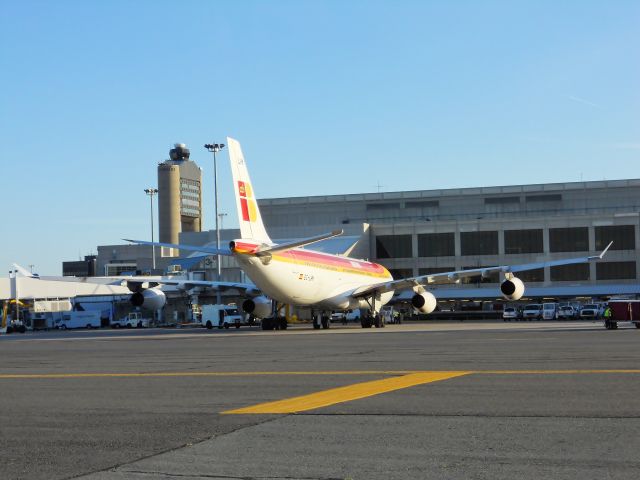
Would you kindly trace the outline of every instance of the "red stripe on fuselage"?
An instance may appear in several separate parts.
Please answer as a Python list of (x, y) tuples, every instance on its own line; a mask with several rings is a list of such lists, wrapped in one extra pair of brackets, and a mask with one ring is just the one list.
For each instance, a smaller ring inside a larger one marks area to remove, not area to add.
[[(319, 267), (335, 269), (340, 268), (348, 269), (354, 272), (361, 272), (364, 274), (385, 275), (389, 275), (386, 269), (381, 265), (375, 263), (338, 256), (310, 250), (298, 249), (294, 249), (281, 252), (276, 252), (272, 255), (276, 258), (280, 257), (283, 261), (298, 262), (302, 263), (307, 262)], [(245, 254), (249, 254), (256, 253), (261, 246), (257, 244), (235, 241), (234, 252)]]
[(302, 250), (289, 250), (276, 255), (294, 260), (313, 263), (328, 267), (337, 268), (347, 268), (353, 270), (361, 271), (364, 273), (385, 274), (385, 270), (382, 266), (374, 263), (344, 258), (319, 252)]

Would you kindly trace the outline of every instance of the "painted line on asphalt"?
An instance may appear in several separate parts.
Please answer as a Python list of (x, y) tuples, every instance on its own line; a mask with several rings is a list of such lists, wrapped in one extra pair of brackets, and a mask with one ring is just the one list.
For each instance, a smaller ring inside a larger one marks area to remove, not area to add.
[[(354, 371), (264, 371), (242, 372), (144, 372), (122, 373), (70, 373), (14, 374), (0, 374), (0, 379), (54, 379), (77, 378), (127, 378), (150, 377), (215, 377), (270, 376), (332, 376), (349, 375), (353, 376), (362, 375), (385, 375), (398, 376), (416, 374), (455, 374), (459, 371), (426, 371), (404, 370), (384, 370), (380, 371), (372, 370), (356, 370)], [(465, 374), (519, 375), (544, 375), (549, 374), (553, 375), (576, 374), (640, 374), (640, 369), (574, 369), (572, 370), (485, 370), (465, 371)]]
[(230, 377), (253, 376), (312, 376), (317, 375), (321, 376), (350, 375), (403, 375), (422, 372), (410, 371), (382, 371), (366, 370), (364, 371), (266, 371), (244, 372), (147, 372), (143, 373), (139, 372), (129, 373), (62, 373), (40, 374), (0, 374), (0, 379), (45, 379), (68, 378), (92, 378), (163, 377)]
[(263, 403), (243, 408), (221, 412), (223, 414), (283, 414), (307, 411), (364, 398), (401, 389), (467, 375), (473, 372), (461, 371), (455, 372), (424, 372), (411, 374), (339, 387), (310, 394), (271, 402)]

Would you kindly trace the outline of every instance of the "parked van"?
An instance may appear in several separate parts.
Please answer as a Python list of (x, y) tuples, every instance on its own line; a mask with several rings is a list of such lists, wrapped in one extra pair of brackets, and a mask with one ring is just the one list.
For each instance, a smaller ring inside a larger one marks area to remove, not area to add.
[(545, 320), (554, 320), (558, 318), (558, 307), (556, 303), (543, 303), (543, 309), (542, 318)]
[(86, 328), (88, 329), (101, 327), (101, 311), (70, 311), (63, 313), (62, 317), (55, 320), (54, 328), (60, 329), (62, 330), (78, 328)]
[(523, 320), (540, 320), (543, 315), (543, 308), (542, 304), (528, 304), (523, 308), (522, 316)]
[(201, 324), (208, 329), (215, 327), (220, 328), (228, 328), (231, 326), (238, 328), (242, 325), (248, 325), (239, 311), (236, 305), (217, 305), (201, 305)]

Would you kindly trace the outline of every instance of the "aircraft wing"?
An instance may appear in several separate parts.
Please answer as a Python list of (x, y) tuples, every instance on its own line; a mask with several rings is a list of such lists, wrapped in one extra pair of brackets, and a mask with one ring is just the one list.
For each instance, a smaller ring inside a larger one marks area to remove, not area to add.
[[(108, 280), (107, 284), (116, 285), (128, 286), (134, 290), (140, 287), (145, 288), (151, 288), (162, 285), (173, 286), (183, 290), (189, 290), (196, 287), (204, 287), (216, 291), (225, 291), (234, 289), (250, 296), (257, 296), (262, 293), (254, 284), (237, 282), (231, 282), (196, 280), (177, 278), (153, 276), (122, 276), (120, 277), (102, 277), (103, 281)], [(90, 278), (98, 279), (95, 282), (100, 282), (100, 277), (86, 277), (86, 281), (91, 281)]]
[(200, 252), (215, 255), (231, 256), (232, 252), (227, 248), (223, 248), (217, 249), (213, 247), (188, 245), (167, 243), (143, 241), (141, 240), (126, 239), (122, 240), (132, 243), (144, 245), (150, 245), (171, 248), (188, 251)]
[(161, 285), (174, 286), (183, 290), (187, 290), (197, 287), (204, 287), (216, 291), (225, 291), (235, 289), (249, 296), (256, 296), (261, 295), (261, 291), (254, 284), (237, 282), (223, 282), (199, 280), (194, 280), (183, 278), (176, 278), (160, 276), (152, 276), (136, 275), (134, 276), (87, 277), (39, 277), (38, 279), (51, 281), (52, 280), (68, 282), (128, 287), (131, 291), (135, 291), (140, 288), (146, 289), (156, 287)]
[(367, 297), (373, 294), (380, 294), (392, 291), (401, 291), (431, 285), (458, 283), (464, 278), (481, 277), (487, 277), (492, 274), (499, 273), (508, 274), (548, 267), (592, 262), (602, 259), (613, 242), (611, 242), (599, 255), (525, 264), (511, 266), (507, 265), (474, 269), (447, 272), (430, 274), (391, 281), (359, 288), (352, 293), (353, 297), (358, 298)]

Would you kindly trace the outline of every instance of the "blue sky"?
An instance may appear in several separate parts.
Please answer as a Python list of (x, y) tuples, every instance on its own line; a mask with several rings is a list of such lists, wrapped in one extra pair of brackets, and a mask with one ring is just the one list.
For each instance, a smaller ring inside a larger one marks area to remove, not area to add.
[[(233, 136), (241, 141), (258, 198), (367, 192), (388, 191), (640, 177), (640, 3), (636, 1), (593, 2), (587, 1), (180, 1), (2, 1), (0, 40), (0, 140), (2, 147), (2, 243), (0, 265), (31, 264), (42, 274), (60, 274), (62, 262), (96, 251), (96, 246), (119, 243), (122, 237), (149, 238), (149, 202), (142, 189), (157, 185), (156, 167), (175, 142), (185, 142), (204, 171), (205, 228), (214, 226), (212, 159), (201, 145)], [(230, 214), (224, 226), (233, 226), (234, 207), (226, 153), (219, 159), (220, 210)]]

